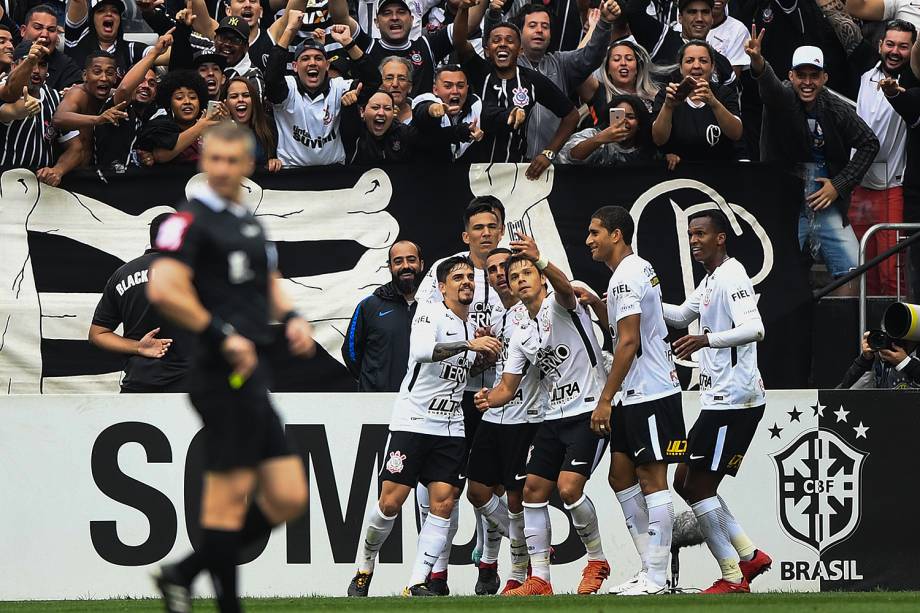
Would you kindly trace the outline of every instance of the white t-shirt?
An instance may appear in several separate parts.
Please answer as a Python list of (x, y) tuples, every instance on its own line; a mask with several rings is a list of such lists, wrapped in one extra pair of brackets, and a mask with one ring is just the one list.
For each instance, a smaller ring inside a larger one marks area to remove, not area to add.
[[(547, 397), (541, 389), (539, 372), (537, 368), (531, 368), (527, 361), (519, 387), (513, 398), (502, 407), (491, 408), (484, 413), (482, 419), (489, 422), (500, 424), (538, 423), (542, 421), (546, 410)], [(530, 330), (530, 320), (528, 311), (522, 303), (518, 303), (503, 313), (498, 321), (494, 322), (492, 328), (493, 333), (502, 343), (502, 353), (495, 366), (495, 385), (500, 382), (508, 356), (512, 337), (515, 331), (523, 327), (528, 334)]]
[(579, 303), (572, 312), (558, 304), (554, 293), (550, 293), (544, 300), (536, 317), (514, 331), (503, 371), (514, 374), (521, 374), (526, 371), (528, 362), (538, 369), (538, 376), (542, 375), (543, 391), (549, 395), (549, 404), (546, 409), (545, 420), (556, 420), (592, 412), (596, 406), (606, 378), (606, 372), (598, 343), (591, 327), (593, 325), (585, 307)]
[(282, 103), (273, 105), (278, 137), (277, 155), (285, 167), (296, 167), (341, 164), (345, 162), (345, 152), (340, 127), (342, 105), (341, 98), (350, 89), (352, 81), (337, 77), (329, 79), (329, 91), (314, 98), (300, 92), (296, 76), (286, 75), (285, 79), (288, 87), (288, 96)]
[(886, 76), (877, 64), (861, 76), (857, 104), (857, 114), (867, 123), (879, 140), (880, 149), (874, 161), (862, 179), (861, 185), (869, 189), (880, 190), (901, 186), (906, 165), (906, 148), (907, 126), (903, 119), (896, 112), (877, 85), (880, 80)]
[(640, 339), (635, 358), (621, 386), (622, 404), (628, 405), (651, 401), (680, 392), (680, 385), (674, 366), (671, 348), (667, 338), (668, 334), (663, 315), (661, 292), (658, 278), (651, 264), (636, 254), (630, 254), (620, 262), (610, 279), (607, 295), (607, 307), (611, 336), (614, 340), (614, 356), (617, 343), (617, 323), (626, 316), (640, 314)]
[[(487, 273), (482, 269), (474, 268), (474, 293), (473, 301), (469, 306), (469, 321), (475, 328), (490, 327), (499, 320), (504, 310), (501, 300), (496, 291), (489, 286)], [(420, 305), (431, 302), (436, 303), (443, 303), (443, 297), (439, 289), (436, 274), (437, 266), (447, 258), (442, 258), (433, 264), (422, 281), (416, 293), (416, 299)], [(476, 392), (485, 387), (490, 387), (494, 379), (494, 369), (488, 369), (478, 376), (470, 378), (466, 390)], [(461, 256), (469, 256), (469, 252), (461, 252), (454, 255)]]
[[(699, 351), (701, 405), (703, 409), (737, 409), (755, 407), (765, 404), (765, 391), (757, 363), (757, 350), (755, 341), (735, 347), (716, 348), (706, 347)], [(699, 314), (701, 333), (724, 332), (747, 322), (761, 320), (752, 283), (741, 263), (733, 258), (729, 258), (703, 279), (681, 308), (687, 308)]]
[[(750, 58), (744, 51), (744, 45), (750, 37), (750, 28), (746, 28), (741, 21), (727, 15), (725, 21), (718, 26), (712, 28), (707, 36), (707, 42), (717, 51), (726, 57), (733, 66), (739, 66), (745, 69), (750, 66)], [(681, 33), (682, 27), (678, 21), (672, 28)]]
[(896, 18), (905, 20), (911, 23), (920, 29), (920, 3), (915, 0), (884, 0), (884, 16), (882, 21), (888, 21)]
[(472, 340), (475, 335), (475, 328), (458, 317), (442, 303), (419, 305), (412, 323), (410, 338), (410, 355), (406, 374), (400, 388), (389, 427), (390, 431), (404, 431), (441, 436), (464, 437), (464, 418), (461, 402), (469, 371), (476, 357), (475, 352), (464, 351), (439, 362), (419, 361), (421, 359), (430, 360), (436, 344)]

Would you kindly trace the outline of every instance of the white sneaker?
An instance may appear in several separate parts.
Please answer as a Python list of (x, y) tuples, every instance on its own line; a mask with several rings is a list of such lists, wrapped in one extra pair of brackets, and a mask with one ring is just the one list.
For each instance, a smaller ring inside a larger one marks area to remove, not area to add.
[(609, 594), (618, 595), (636, 586), (638, 582), (646, 577), (646, 573), (644, 570), (640, 570), (632, 577), (626, 581), (610, 588), (608, 592)]
[(665, 592), (666, 588), (651, 581), (644, 572), (641, 577), (639, 577), (635, 585), (625, 591), (619, 593), (620, 596), (636, 596), (660, 594)]

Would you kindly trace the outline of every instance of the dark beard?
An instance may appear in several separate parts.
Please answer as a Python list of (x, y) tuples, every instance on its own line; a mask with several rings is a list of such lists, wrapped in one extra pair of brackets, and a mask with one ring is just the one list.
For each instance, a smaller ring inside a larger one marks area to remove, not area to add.
[[(421, 271), (415, 271), (409, 268), (404, 268), (392, 274), (392, 280), (397, 290), (402, 294), (413, 294), (417, 289), (423, 276)], [(413, 276), (408, 279), (401, 278), (400, 275), (406, 272), (412, 272)]]

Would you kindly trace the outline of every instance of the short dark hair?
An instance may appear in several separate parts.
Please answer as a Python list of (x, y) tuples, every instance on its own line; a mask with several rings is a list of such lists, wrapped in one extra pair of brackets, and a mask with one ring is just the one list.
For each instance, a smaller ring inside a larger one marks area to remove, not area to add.
[(688, 217), (688, 223), (696, 219), (708, 218), (715, 229), (719, 233), (724, 233), (728, 238), (730, 231), (730, 223), (726, 215), (719, 209), (706, 209), (696, 212)]
[(708, 5), (710, 9), (714, 9), (714, 0), (679, 0), (678, 5), (678, 9), (681, 14), (687, 6), (692, 3), (697, 2), (703, 2)]
[(467, 227), (472, 216), (485, 212), (490, 212), (495, 214), (500, 224), (503, 224), (505, 219), (505, 210), (504, 206), (499, 199), (494, 196), (488, 195), (484, 196), (477, 196), (468, 204), (464, 212), (463, 219), (463, 228)]
[(513, 30), (517, 35), (519, 43), (521, 40), (521, 31), (519, 27), (514, 23), (510, 21), (503, 20), (496, 24), (487, 32), (484, 38), (484, 45), (488, 45), (488, 40), (494, 30), (500, 28), (505, 28)]
[(417, 255), (420, 260), (422, 259), (422, 252), (419, 244), (414, 241), (407, 239), (402, 238), (398, 238), (389, 248), (387, 254), (387, 262), (389, 263), (392, 259), (392, 249), (398, 244), (404, 242), (408, 243), (414, 246), (417, 252)]
[[(521, 262), (528, 262), (533, 263), (532, 260), (521, 253), (513, 253), (511, 257), (504, 262), (504, 266), (506, 277), (510, 275), (510, 269), (512, 265)], [(534, 266), (537, 270), (542, 277), (544, 275), (543, 271), (538, 268)]]
[(494, 255), (498, 255), (503, 254), (512, 255), (513, 257), (514, 253), (510, 249), (503, 247), (496, 247), (489, 251), (486, 259)]
[(54, 16), (57, 22), (58, 20), (59, 22), (58, 15), (52, 7), (46, 4), (40, 4), (30, 9), (26, 14), (24, 19), (23, 24), (28, 24), (32, 17), (36, 14), (48, 14)]
[(527, 17), (532, 14), (540, 12), (546, 13), (550, 19), (550, 34), (552, 34), (552, 15), (548, 7), (541, 3), (527, 4), (522, 10), (517, 24), (519, 28), (523, 29)]
[(459, 64), (441, 64), (435, 69), (433, 77), (433, 81), (437, 81), (441, 74), (445, 72), (459, 72), (463, 73), (465, 78), (468, 78), (468, 76), (465, 68)]
[(608, 205), (597, 209), (592, 215), (592, 219), (598, 219), (606, 230), (611, 233), (619, 228), (627, 245), (631, 244), (634, 231), (634, 222), (628, 210), (623, 207), (614, 205)]
[(436, 278), (439, 283), (445, 283), (450, 272), (459, 267), (463, 266), (468, 267), (472, 270), (476, 269), (471, 259), (467, 256), (462, 255), (458, 255), (444, 259), (436, 268)]
[(100, 49), (95, 49), (89, 53), (86, 57), (84, 64), (85, 69), (89, 68), (94, 60), (98, 58), (108, 59), (117, 64), (116, 57), (112, 54), (107, 52)]
[(12, 34), (12, 32), (8, 26), (2, 23), (0, 23), (0, 29), (9, 33)]
[(172, 213), (163, 213), (153, 218), (150, 223), (149, 236), (150, 243), (151, 248), (156, 248), (156, 239), (158, 235), (160, 226), (169, 218), (174, 214)]
[(677, 54), (678, 64), (682, 63), (686, 50), (691, 47), (702, 47), (706, 49), (710, 59), (710, 63), (714, 65), (715, 61), (716, 53), (713, 47), (706, 41), (699, 39), (694, 39), (686, 42), (680, 47)]
[(911, 42), (916, 42), (917, 38), (917, 28), (912, 23), (902, 19), (892, 19), (885, 23), (885, 32), (892, 31), (897, 31), (911, 33)]

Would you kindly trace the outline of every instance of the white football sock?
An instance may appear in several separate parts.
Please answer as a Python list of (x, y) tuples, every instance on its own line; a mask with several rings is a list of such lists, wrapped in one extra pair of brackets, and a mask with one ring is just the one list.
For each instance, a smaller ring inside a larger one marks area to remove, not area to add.
[(392, 530), (397, 516), (388, 517), (381, 511), (378, 504), (374, 503), (368, 512), (365, 520), (366, 528), (364, 543), (359, 561), (359, 570), (365, 572), (374, 572), (376, 558), (380, 549)]
[(690, 505), (692, 510), (698, 521), (710, 550), (722, 569), (722, 575), (724, 579), (733, 583), (741, 583), (743, 576), (738, 565), (739, 559), (725, 529), (724, 512), (718, 497), (711, 497)]
[(643, 571), (647, 570), (647, 556), (649, 536), (648, 531), (649, 515), (645, 498), (641, 491), (641, 486), (637, 483), (633, 486), (615, 493), (623, 512), (628, 530), (634, 542), (635, 547), (640, 557)]
[(565, 505), (566, 509), (570, 512), (573, 523), (579, 536), (587, 551), (589, 560), (605, 560), (596, 510), (591, 500), (584, 494), (579, 500), (572, 505)]
[(671, 492), (667, 489), (644, 496), (649, 514), (649, 523), (648, 532), (649, 536), (648, 553), (648, 576), (651, 581), (662, 587), (666, 585), (668, 565), (672, 536), (674, 513)]
[(525, 503), (523, 504), (524, 522), (524, 533), (533, 574), (549, 582), (550, 578), (550, 542), (551, 538), (548, 502), (538, 503)]
[(430, 512), (420, 533), (418, 539), (417, 551), (409, 583), (410, 586), (424, 583), (436, 563), (448, 540), (448, 534), (451, 524), (451, 518), (442, 518)]
[(741, 560), (749, 561), (753, 558), (756, 551), (756, 546), (747, 535), (736, 519), (733, 515), (722, 497), (717, 496), (724, 513), (725, 529), (733, 546), (737, 552)]
[(485, 525), (480, 511), (474, 507), (474, 519), (476, 531), (476, 537), (475, 550), (483, 553), (485, 538)]
[(447, 571), (452, 547), (452, 542), (458, 530), (459, 522), (459, 500), (455, 502), (449, 521), (448, 531), (446, 541), (441, 553), (433, 567), (432, 572), (440, 572)]
[(491, 499), (484, 505), (477, 510), (482, 518), (485, 530), (485, 539), (481, 561), (490, 564), (497, 563), (502, 537), (508, 537), (509, 525), (508, 510), (500, 498), (493, 494)]
[(419, 514), (420, 524), (418, 524), (423, 526), (430, 510), (430, 501), (427, 487), (419, 483), (416, 487), (416, 502)]
[(527, 544), (524, 533), (524, 515), (523, 511), (519, 513), (511, 513), (510, 510), (508, 514), (509, 520), (509, 532), (511, 559), (511, 570), (508, 578), (523, 583), (526, 578), (527, 567), (529, 562), (529, 556), (527, 550)]

